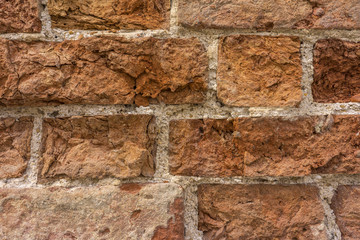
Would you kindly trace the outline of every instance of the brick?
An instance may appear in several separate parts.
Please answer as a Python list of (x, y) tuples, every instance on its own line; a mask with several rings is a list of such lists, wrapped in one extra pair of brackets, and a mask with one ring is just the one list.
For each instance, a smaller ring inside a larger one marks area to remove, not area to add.
[(360, 210), (359, 200), (360, 196), (360, 187), (358, 186), (343, 185), (338, 187), (335, 194), (332, 199), (331, 203), (331, 207), (335, 213), (336, 219), (337, 224), (340, 229), (343, 240), (358, 239), (360, 238), (360, 224), (359, 220)]
[(309, 116), (286, 118), (274, 117), (224, 119), (210, 119), (176, 120), (170, 122), (169, 150), (170, 158), (170, 172), (175, 175), (224, 177), (235, 176), (303, 176), (313, 174), (360, 174), (360, 159), (358, 155), (360, 143), (359, 131), (360, 127), (360, 117), (351, 115), (345, 116), (330, 116)]
[(39, 16), (40, 15), (39, 10), (39, 4), (38, 0), (25, 0), (27, 1), (19, 0), (0, 0), (0, 33), (35, 33), (41, 31), (41, 22)]
[(360, 41), (359, 43), (344, 41), (337, 39), (324, 39), (317, 42), (314, 47), (314, 79), (312, 87), (313, 98), (315, 102), (327, 103), (344, 102), (360, 102)]
[(41, 152), (40, 169), (39, 175), (42, 180), (47, 180), (66, 177), (72, 179), (81, 179), (85, 178), (98, 179), (106, 177), (128, 178), (142, 176), (152, 176), (154, 172), (154, 160), (156, 151), (155, 144), (155, 120), (153, 116), (149, 115), (120, 115), (114, 116), (74, 117), (67, 118), (45, 119), (43, 123), (43, 135), (41, 147)]
[(356, 0), (300, 0), (296, 1), (280, 0), (260, 0), (256, 1), (240, 0), (216, 0), (212, 1), (204, 0), (181, 0), (179, 4), (179, 22), (184, 26), (198, 28), (227, 28), (250, 29), (268, 30), (275, 29), (360, 29), (360, 2)]
[(183, 212), (183, 194), (180, 186), (172, 184), (159, 183), (146, 185), (125, 184), (120, 187), (115, 186), (87, 187), (70, 189), (55, 187), (51, 188), (5, 189), (0, 189), (0, 224), (1, 228), (0, 235), (1, 239), (77, 239), (81, 240), (90, 239), (151, 239), (155, 240), (170, 239), (160, 234), (165, 231), (175, 240), (184, 239)]
[(302, 94), (301, 89), (302, 68), (300, 58), (300, 40), (296, 37), (275, 37), (253, 36), (228, 36), (221, 39), (219, 44), (217, 82), (217, 93), (219, 100), (228, 105), (249, 107), (262, 106), (294, 107), (300, 103)]
[(208, 62), (204, 46), (196, 38), (180, 39), (167, 39), (145, 38), (129, 39), (118, 37), (93, 37), (74, 41), (52, 42), (25, 42), (0, 39), (0, 104), (7, 106), (18, 105), (29, 105), (33, 106), (67, 104), (133, 104), (136, 99), (141, 99), (140, 104), (145, 104), (162, 102), (170, 104), (193, 103), (199, 103), (203, 101), (206, 87), (207, 66)]
[(132, 1), (116, 0), (101, 1), (95, 0), (80, 0), (76, 1), (68, 0), (49, 0), (48, 7), (52, 22), (53, 27), (71, 30), (72, 29), (97, 29), (101, 30), (112, 29), (165, 29), (169, 27), (170, 13), (170, 0), (130, 0)]
[(246, 239), (250, 240), (261, 239), (306, 239), (323, 240), (327, 239), (324, 222), (324, 212), (318, 192), (317, 188), (313, 186), (301, 185), (200, 185), (198, 189), (199, 215), (199, 230), (204, 231), (204, 240), (217, 239)]
[(0, 179), (20, 177), (25, 171), (27, 167), (27, 164), (30, 158), (31, 139), (33, 126), (33, 118), (29, 117), (22, 117), (18, 119), (12, 118), (4, 118), (0, 119)]

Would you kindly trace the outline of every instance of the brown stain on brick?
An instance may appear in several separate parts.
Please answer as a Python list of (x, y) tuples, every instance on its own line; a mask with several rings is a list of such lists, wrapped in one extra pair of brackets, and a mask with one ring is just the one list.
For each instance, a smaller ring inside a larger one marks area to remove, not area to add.
[(136, 194), (141, 190), (142, 186), (141, 184), (132, 183), (130, 184), (125, 184), (120, 187), (121, 190), (124, 191), (128, 192), (132, 194)]
[(171, 206), (169, 210), (170, 214), (173, 214), (173, 217), (168, 220), (168, 222), (167, 227), (157, 227), (152, 238), (152, 240), (181, 240), (185, 239), (184, 236), (184, 229), (183, 218), (184, 218), (183, 214), (184, 208), (183, 200), (182, 198), (178, 198), (176, 199), (175, 199)]

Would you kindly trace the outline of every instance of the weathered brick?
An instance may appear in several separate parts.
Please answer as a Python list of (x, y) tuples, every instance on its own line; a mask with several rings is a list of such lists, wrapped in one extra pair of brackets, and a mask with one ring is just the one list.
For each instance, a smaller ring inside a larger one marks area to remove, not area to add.
[(20, 33), (18, 32), (30, 33), (41, 32), (41, 22), (39, 16), (39, 0), (25, 0), (27, 1), (19, 0), (0, 0), (0, 33)]
[(91, 0), (80, 0), (76, 1), (68, 0), (49, 0), (48, 5), (53, 27), (65, 29), (98, 29), (102, 30), (111, 29), (164, 29), (169, 27), (170, 13), (170, 0), (132, 0), (128, 1), (120, 0), (109, 0), (105, 1)]
[(208, 27), (213, 28), (238, 28), (243, 29), (245, 28), (266, 30), (275, 29), (360, 29), (360, 2), (356, 0), (299, 0), (295, 1), (281, 0), (259, 0), (255, 1), (241, 0), (216, 0), (212, 1), (206, 0), (181, 0), (179, 4), (179, 22), (185, 26), (200, 28)]
[(317, 188), (313, 186), (299, 185), (200, 185), (198, 190), (199, 212), (199, 230), (204, 231), (204, 239), (245, 239), (249, 240), (262, 239), (306, 239), (323, 240), (327, 239), (324, 222), (324, 211), (322, 207)]
[(229, 36), (221, 39), (219, 44), (217, 82), (218, 86), (217, 93), (218, 97), (223, 103), (234, 106), (295, 106), (300, 103), (302, 94), (301, 89), (301, 84), (302, 70), (300, 58), (300, 42), (298, 38), (294, 37), (275, 37), (253, 36)]
[(342, 235), (342, 239), (345, 240), (360, 239), (360, 220), (359, 222), (360, 208), (359, 202), (360, 194), (360, 187), (356, 186), (342, 185), (344, 186), (339, 186), (332, 200), (331, 207), (335, 214), (336, 218), (336, 222), (340, 230)]
[(20, 177), (25, 171), (27, 167), (27, 164), (30, 158), (30, 145), (32, 133), (33, 125), (33, 119), (30, 117), (22, 117), (18, 119), (12, 118), (6, 118), (0, 119), (0, 178), (9, 178)]
[(314, 101), (322, 103), (360, 101), (360, 43), (351, 42), (334, 39), (324, 39), (319, 41), (315, 44), (314, 51), (314, 80), (312, 86), (312, 90)]
[(360, 160), (359, 155), (360, 137), (359, 133), (360, 125), (360, 116), (328, 116), (315, 116), (286, 118), (276, 117), (226, 119), (218, 120), (211, 119), (197, 120), (176, 120), (170, 122), (169, 150), (170, 154), (170, 169), (172, 174), (179, 175), (212, 176), (216, 177), (227, 176), (302, 176), (312, 174), (337, 174), (341, 173), (360, 174)]
[(155, 144), (155, 124), (154, 117), (150, 115), (120, 115), (114, 116), (74, 117), (67, 118), (45, 119), (43, 125), (43, 136), (41, 148), (41, 153), (40, 170), (39, 174), (42, 180), (48, 179), (65, 177), (73, 179), (89, 178), (98, 179), (109, 176), (113, 177), (124, 178), (143, 176), (151, 176), (154, 172), (154, 160), (156, 151)]
[(25, 42), (0, 39), (0, 104), (7, 105), (33, 105), (66, 104), (132, 104), (136, 99), (140, 99), (140, 104), (148, 104), (148, 102), (162, 102), (171, 104), (190, 103), (198, 103), (203, 101), (206, 87), (207, 57), (203, 45), (196, 38), (182, 39), (165, 39), (145, 38), (129, 39), (118, 37), (96, 37), (72, 41), (64, 41), (60, 43), (50, 42)]
[[(60, 188), (0, 189), (0, 224), (1, 228), (0, 235), (1, 239), (75, 239), (84, 240), (107, 239), (151, 239), (155, 240), (168, 239), (180, 240), (184, 239), (183, 210), (183, 194), (180, 186), (172, 184), (159, 183), (146, 185), (125, 184), (120, 187), (111, 186), (78, 188), (70, 189)], [(169, 235), (162, 235), (165, 231)]]

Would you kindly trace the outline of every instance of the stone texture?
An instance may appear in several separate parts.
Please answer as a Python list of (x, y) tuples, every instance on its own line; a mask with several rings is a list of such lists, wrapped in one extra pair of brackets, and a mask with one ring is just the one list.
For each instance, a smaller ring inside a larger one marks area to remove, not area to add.
[(350, 42), (334, 39), (324, 39), (319, 41), (315, 44), (314, 51), (314, 79), (312, 87), (314, 101), (323, 103), (344, 102), (360, 102), (360, 43)]
[(155, 140), (156, 134), (154, 117), (149, 115), (121, 115), (115, 116), (74, 117), (68, 118), (45, 119), (43, 125), (43, 136), (41, 148), (40, 173), (39, 171), (40, 178), (44, 179), (65, 177), (73, 179), (81, 179), (85, 178), (100, 179), (107, 176), (122, 178), (126, 178), (142, 176), (152, 176), (154, 172), (154, 160), (156, 151)]
[(280, 0), (259, 0), (255, 1), (241, 0), (180, 0), (179, 7), (179, 21), (183, 26), (199, 28), (237, 28), (242, 29), (246, 28), (263, 30), (280, 29), (360, 29), (360, 2), (357, 0), (300, 0), (296, 1)]
[(112, 29), (163, 29), (169, 27), (170, 13), (170, 0), (109, 0), (105, 1), (91, 0), (80, 0), (76, 1), (70, 0), (49, 0), (48, 5), (49, 12), (52, 20), (52, 26), (57, 28), (68, 29), (97, 29), (101, 30)]
[(221, 39), (219, 44), (217, 82), (217, 94), (219, 99), (224, 103), (233, 106), (246, 106), (250, 107), (255, 106), (286, 106), (293, 107), (300, 103), (302, 94), (301, 89), (302, 68), (300, 58), (300, 40), (295, 37), (275, 37), (253, 36), (228, 36)]
[(40, 13), (39, 12), (39, 4), (38, 0), (25, 0), (27, 1), (19, 0), (0, 0), (0, 33), (21, 33), (19, 32), (28, 33), (33, 33), (41, 31), (41, 22), (39, 18)]
[(25, 42), (0, 39), (0, 105), (43, 105), (66, 104), (133, 104), (137, 98), (139, 104), (145, 105), (151, 102), (162, 102), (171, 104), (190, 103), (198, 103), (203, 101), (206, 87), (207, 61), (205, 49), (198, 39), (193, 38), (185, 39), (165, 39), (145, 38), (129, 39), (118, 37), (96, 37), (72, 41), (64, 41), (60, 43), (50, 42)]
[(198, 189), (199, 213), (199, 230), (204, 231), (204, 240), (217, 239), (225, 239), (229, 240), (242, 239), (252, 240), (259, 239), (302, 239), (327, 240), (324, 223), (324, 211), (319, 198), (318, 190), (315, 186), (297, 185), (200, 185)]
[(169, 150), (170, 154), (170, 170), (172, 174), (177, 175), (211, 176), (215, 177), (238, 176), (303, 176), (311, 174), (360, 174), (360, 160), (359, 155), (360, 137), (359, 133), (360, 125), (360, 117), (351, 115), (335, 116), (326, 116), (301, 117), (289, 119), (278, 117), (246, 118), (231, 119), (178, 120), (170, 122)]
[[(114, 186), (92, 187), (67, 189), (58, 187), (38, 189), (0, 189), (0, 239), (73, 239), (84, 240), (127, 239), (131, 240), (144, 239), (151, 239), (156, 240), (165, 239), (184, 240), (182, 189), (178, 185), (160, 183), (145, 185), (123, 185), (119, 188)], [(166, 229), (170, 235), (166, 237), (159, 235), (160, 229)]]
[(360, 239), (360, 207), (359, 203), (360, 193), (360, 186), (348, 186), (342, 185), (344, 186), (339, 186), (332, 200), (331, 207), (335, 214), (336, 218), (336, 222), (341, 232), (343, 240), (347, 240)]
[(30, 159), (30, 147), (33, 125), (33, 119), (30, 117), (22, 117), (18, 119), (12, 118), (4, 118), (0, 119), (0, 178), (9, 178), (20, 177), (25, 171), (27, 167), (27, 164)]

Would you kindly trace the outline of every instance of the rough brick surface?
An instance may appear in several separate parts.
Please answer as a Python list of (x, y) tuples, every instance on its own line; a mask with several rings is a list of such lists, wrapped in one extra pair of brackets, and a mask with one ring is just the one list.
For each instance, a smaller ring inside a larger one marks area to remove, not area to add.
[(123, 185), (119, 188), (111, 186), (67, 189), (61, 188), (39, 189), (0, 189), (0, 222), (1, 228), (0, 235), (1, 239), (77, 239), (81, 240), (110, 239), (151, 239), (156, 240), (169, 239), (157, 233), (162, 229), (167, 229), (172, 239), (183, 240), (183, 217), (182, 190), (177, 184), (162, 184), (136, 185)]
[(43, 136), (41, 149), (42, 155), (40, 163), (41, 172), (39, 173), (41, 178), (52, 178), (67, 177), (72, 179), (85, 178), (102, 178), (108, 176), (123, 178), (142, 176), (150, 176), (154, 174), (155, 142), (155, 126), (154, 117), (147, 115), (121, 115), (115, 116), (75, 117), (68, 118), (45, 119), (43, 125)]
[(342, 235), (342, 239), (345, 240), (360, 239), (360, 219), (359, 221), (360, 209), (359, 201), (360, 195), (360, 186), (339, 186), (332, 200), (331, 206), (336, 216), (336, 222), (340, 229)]
[(300, 103), (302, 94), (301, 89), (302, 68), (300, 58), (300, 42), (298, 38), (294, 37), (274, 37), (252, 36), (229, 36), (221, 39), (219, 45), (217, 81), (218, 85), (217, 93), (219, 100), (226, 104), (234, 106), (295, 106)]
[(182, 25), (187, 26), (201, 28), (205, 27), (216, 28), (250, 28), (271, 30), (272, 29), (306, 29), (310, 28), (317, 29), (360, 29), (360, 2), (355, 0), (300, 0), (296, 1), (280, 0), (260, 0), (256, 1), (240, 0), (217, 0), (213, 1), (205, 0), (180, 0), (179, 9), (179, 20)]
[(99, 29), (103, 30), (110, 29), (152, 29), (169, 28), (170, 0), (109, 0), (105, 1), (91, 0), (80, 0), (76, 1), (70, 0), (49, 0), (48, 6), (52, 21), (52, 26), (65, 29)]
[(170, 122), (170, 135), (169, 144), (171, 173), (177, 175), (216, 176), (237, 176), (241, 175), (248, 176), (302, 176), (312, 174), (335, 174), (339, 173), (356, 174), (360, 173), (360, 159), (359, 153), (360, 137), (359, 133), (360, 125), (360, 116), (336, 116), (302, 117), (291, 119), (263, 117), (259, 118), (243, 118), (224, 120), (207, 119), (203, 120), (179, 120)]
[(7, 105), (27, 105), (70, 104), (131, 104), (135, 102), (141, 105), (147, 105), (149, 101), (173, 104), (202, 102), (204, 97), (207, 62), (204, 46), (196, 38), (184, 39), (163, 39), (147, 38), (129, 39), (117, 37), (99, 37), (72, 41), (64, 41), (60, 43), (42, 42), (33, 42), (29, 43), (17, 41), (0, 40), (0, 104)]
[(258, 239), (304, 239), (323, 240), (327, 239), (324, 224), (324, 213), (316, 187), (303, 185), (289, 185), (287, 186), (279, 185), (200, 185), (198, 190), (199, 212), (199, 230), (204, 231), (204, 240), (217, 239), (230, 239), (228, 240), (243, 239), (253, 240)]
[(38, 0), (25, 0), (27, 1), (19, 0), (0, 0), (0, 33), (17, 33), (22, 32), (26, 33), (41, 32), (41, 22), (39, 18), (40, 13), (39, 12), (39, 4)]
[(0, 178), (9, 178), (20, 177), (24, 172), (26, 170), (27, 164), (30, 158), (30, 145), (32, 133), (33, 125), (33, 119), (30, 117), (23, 117), (18, 119), (12, 118), (6, 118), (0, 119)]
[(315, 44), (314, 51), (314, 80), (312, 87), (314, 101), (323, 103), (338, 102), (349, 102), (351, 101), (360, 102), (360, 43), (350, 42), (334, 39), (323, 39), (325, 40), (320, 40)]

